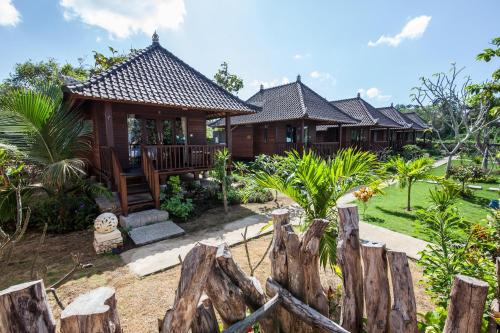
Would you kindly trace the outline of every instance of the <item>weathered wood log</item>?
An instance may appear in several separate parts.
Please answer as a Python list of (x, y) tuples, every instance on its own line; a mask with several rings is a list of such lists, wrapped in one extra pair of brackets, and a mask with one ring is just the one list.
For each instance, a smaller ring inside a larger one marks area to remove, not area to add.
[(397, 333), (401, 332), (408, 333), (418, 333), (417, 322), (417, 312), (414, 292), (413, 287), (413, 282), (406, 254), (403, 252), (387, 251), (388, 264), (390, 268), (393, 291), (393, 303), (390, 315), (390, 329), (391, 333)]
[(11, 333), (26, 333), (33, 332), (50, 333), (55, 332), (56, 324), (48, 303), (44, 285), (42, 280), (37, 281), (33, 281), (12, 286), (0, 292), (0, 332)]
[(208, 296), (212, 301), (215, 308), (219, 314), (222, 320), (225, 329), (235, 323), (244, 319), (246, 315), (246, 306), (244, 297), (242, 292), (227, 276), (217, 264), (214, 264), (207, 280), (205, 291)]
[(480, 332), (483, 313), (487, 296), (488, 288), (488, 284), (481, 280), (467, 276), (461, 275), (457, 275), (454, 280), (448, 308), (448, 314), (443, 333), (473, 333)]
[(107, 287), (101, 287), (79, 296), (62, 311), (61, 316), (61, 333), (122, 333), (119, 317), (117, 310), (117, 306), (114, 289)]
[(280, 304), (281, 300), (280, 296), (277, 294), (272, 298), (260, 308), (247, 317), (243, 320), (235, 324), (223, 331), (223, 333), (244, 333), (248, 332), (248, 328), (252, 327), (257, 321), (261, 322), (263, 318), (268, 317), (274, 312), (275, 308)]
[(491, 304), (490, 309), (490, 315), (488, 327), (488, 333), (495, 333), (500, 332), (499, 326), (496, 320), (494, 319), (500, 319), (500, 307), (498, 299), (494, 299)]
[(266, 291), (269, 296), (279, 295), (281, 299), (281, 305), (294, 316), (314, 328), (316, 333), (318, 329), (325, 332), (348, 333), (349, 332), (334, 322), (303, 302), (296, 298), (287, 290), (271, 278), (268, 278), (266, 284)]
[(343, 282), (343, 289), (341, 315), (341, 326), (352, 333), (358, 333), (362, 331), (363, 321), (363, 276), (361, 264), (360, 244), (359, 233), (359, 219), (357, 206), (352, 204), (344, 205), (338, 207), (339, 221), (339, 236), (337, 246), (337, 259), (342, 272)]
[[(283, 234), (282, 226), (289, 224), (290, 215), (287, 209), (277, 209), (272, 212), (273, 228), (273, 233), (272, 246), (269, 255), (271, 263), (271, 275), (274, 280), (288, 288), (288, 270), (286, 250)], [(277, 310), (277, 315), (279, 330), (284, 333), (288, 333), (292, 324), (292, 321), (289, 313), (280, 306)]]
[[(246, 304), (252, 311), (256, 311), (266, 304), (266, 298), (263, 290), (258, 280), (254, 277), (248, 276), (233, 259), (231, 252), (226, 244), (224, 244), (218, 247), (216, 258), (218, 265), (236, 286), (240, 288), (243, 294)], [(260, 328), (263, 333), (272, 333), (276, 332), (276, 325), (274, 320), (270, 317), (264, 316), (259, 319)]]
[(367, 320), (367, 332), (374, 333), (384, 333), (389, 332), (390, 295), (387, 267), (387, 262), (385, 244), (370, 242), (362, 244), (362, 253), (364, 273), (364, 291)]
[(187, 333), (191, 325), (192, 320), (195, 314), (199, 300), (205, 287), (208, 276), (214, 265), (217, 248), (203, 243), (199, 243), (188, 253), (184, 259), (181, 270), (181, 274), (175, 297), (174, 304), (171, 311), (167, 311), (163, 320), (161, 332), (166, 333), (174, 332), (179, 333)]
[(213, 306), (211, 300), (207, 297), (202, 297), (197, 308), (195, 316), (191, 324), (191, 333), (220, 333), (219, 327)]

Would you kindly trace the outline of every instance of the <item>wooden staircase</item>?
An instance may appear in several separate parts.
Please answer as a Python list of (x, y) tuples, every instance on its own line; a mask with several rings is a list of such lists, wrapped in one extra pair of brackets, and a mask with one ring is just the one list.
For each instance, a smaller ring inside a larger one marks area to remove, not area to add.
[(142, 171), (135, 171), (131, 173), (125, 173), (125, 180), (127, 188), (127, 197), (128, 211), (138, 211), (155, 207), (154, 202), (149, 186), (145, 177)]

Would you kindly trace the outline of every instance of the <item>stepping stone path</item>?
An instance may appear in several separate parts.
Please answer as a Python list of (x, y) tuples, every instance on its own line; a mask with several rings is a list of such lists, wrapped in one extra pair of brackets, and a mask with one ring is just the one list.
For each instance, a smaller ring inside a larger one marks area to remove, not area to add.
[(500, 188), (494, 187), (489, 187), (488, 190), (490, 191), (499, 192), (500, 190)]
[(185, 234), (184, 230), (170, 220), (168, 212), (156, 209), (141, 211), (142, 212), (131, 213), (127, 216), (120, 216), (120, 226), (125, 229), (135, 245), (143, 245), (174, 237), (180, 236)]
[(467, 185), (468, 188), (481, 190), (482, 188), (482, 186), (476, 185)]

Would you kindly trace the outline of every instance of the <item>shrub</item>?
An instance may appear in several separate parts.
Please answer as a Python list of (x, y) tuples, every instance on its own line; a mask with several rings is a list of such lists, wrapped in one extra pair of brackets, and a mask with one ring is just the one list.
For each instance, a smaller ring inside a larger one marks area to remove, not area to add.
[(410, 160), (415, 159), (424, 155), (424, 150), (419, 147), (419, 146), (411, 144), (402, 147), (402, 157), (406, 160)]
[(189, 217), (194, 210), (194, 206), (191, 199), (185, 199), (179, 194), (173, 196), (168, 199), (161, 205), (161, 209), (165, 210), (184, 221)]
[(459, 165), (451, 168), (450, 167), (449, 176), (452, 178), (460, 182), (462, 186), (461, 185), (461, 190), (462, 194), (466, 194), (466, 184), (472, 181), (476, 181), (484, 177), (484, 171), (480, 167), (473, 165)]
[(31, 206), (32, 211), (30, 223), (34, 225), (43, 226), (46, 222), (48, 232), (62, 233), (85, 229), (92, 225), (94, 220), (99, 213), (98, 208), (93, 199), (85, 195), (80, 195), (51, 196), (37, 201)]
[[(230, 187), (227, 192), (227, 201), (229, 205), (233, 205), (238, 204), (242, 202), (242, 197), (240, 191), (231, 187)], [(217, 196), (219, 200), (223, 200), (223, 193), (218, 191)]]
[(182, 188), (180, 178), (179, 176), (170, 176), (167, 182), (167, 190), (166, 192), (167, 196), (173, 196), (177, 195), (182, 192)]

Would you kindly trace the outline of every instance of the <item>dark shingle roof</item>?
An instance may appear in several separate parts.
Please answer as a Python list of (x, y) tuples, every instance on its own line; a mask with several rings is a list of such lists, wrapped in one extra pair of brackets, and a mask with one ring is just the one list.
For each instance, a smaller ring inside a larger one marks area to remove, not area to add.
[(136, 53), (127, 60), (116, 65), (102, 73), (93, 77), (82, 83), (72, 82), (65, 86), (65, 92), (89, 99), (98, 99), (178, 107), (191, 108), (218, 112), (232, 112), (236, 114), (247, 114), (255, 112), (255, 107), (249, 105), (231, 94), (185, 63), (160, 45), (157, 39), (154, 39), (152, 45)]
[[(357, 123), (358, 120), (341, 111), (304, 84), (299, 80), (291, 83), (267, 89), (262, 89), (247, 100), (247, 103), (263, 108), (254, 114), (232, 117), (230, 122), (236, 125), (298, 119), (308, 119), (331, 123)], [(224, 126), (224, 119), (211, 125), (215, 127)]]
[(360, 119), (360, 123), (352, 126), (369, 126), (392, 127), (397, 128), (401, 127), (398, 123), (393, 120), (382, 113), (360, 97), (359, 97), (329, 102), (344, 112), (355, 118)]
[(408, 129), (413, 128), (413, 122), (409, 121), (404, 115), (391, 105), (392, 106), (386, 107), (377, 108), (381, 113), (395, 121), (404, 129)]
[(414, 129), (418, 130), (422, 130), (430, 128), (431, 126), (428, 125), (417, 113), (413, 112), (408, 112), (410, 113), (402, 113), (403, 116), (408, 120), (412, 122), (413, 126)]

